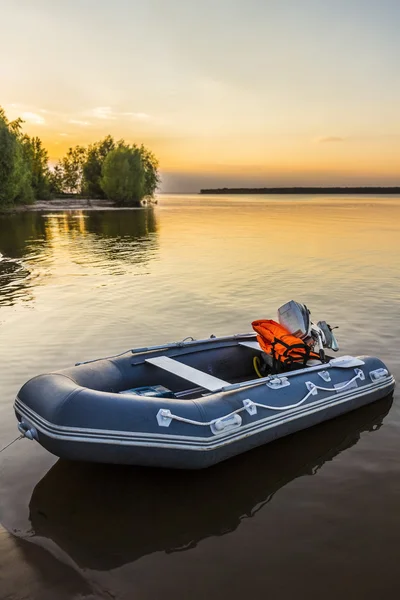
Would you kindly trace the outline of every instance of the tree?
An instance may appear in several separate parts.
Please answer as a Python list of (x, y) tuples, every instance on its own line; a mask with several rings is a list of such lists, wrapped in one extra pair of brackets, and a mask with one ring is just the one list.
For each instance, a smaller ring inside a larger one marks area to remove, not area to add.
[(11, 206), (15, 203), (31, 203), (34, 199), (33, 191), (31, 185), (29, 167), (25, 159), (23, 149), (19, 137), (22, 120), (18, 119), (10, 123), (5, 115), (4, 110), (0, 108), (0, 207), (4, 207)]
[(121, 142), (118, 147), (108, 153), (103, 165), (101, 183), (102, 188), (109, 199), (120, 205), (132, 205), (139, 204), (142, 199), (145, 195), (145, 170), (143, 164), (140, 150), (135, 146), (129, 146)]
[(115, 149), (115, 143), (113, 137), (109, 135), (106, 138), (89, 146), (87, 151), (86, 160), (83, 166), (83, 193), (90, 198), (105, 198), (106, 196), (101, 186), (102, 167), (109, 152)]
[(40, 138), (36, 137), (32, 138), (27, 135), (23, 135), (21, 138), (21, 142), (24, 154), (25, 161), (27, 162), (31, 177), (31, 184), (34, 195), (36, 199), (48, 199), (50, 196), (50, 176), (48, 164), (48, 156), (47, 152), (43, 147)]
[(145, 190), (144, 197), (153, 197), (159, 183), (160, 183), (160, 179), (158, 171), (158, 161), (153, 153), (142, 145), (141, 145), (139, 149), (145, 174)]
[(143, 146), (129, 145), (122, 140), (116, 143), (110, 135), (86, 148), (81, 146), (70, 148), (67, 153), (52, 170), (49, 169), (47, 152), (38, 137), (30, 137), (22, 132), (23, 119), (18, 118), (13, 121), (8, 120), (4, 111), (0, 106), (0, 206), (32, 202), (36, 199), (47, 199), (55, 194), (85, 194), (91, 198), (108, 198), (122, 205), (137, 204), (144, 198), (153, 196), (159, 182), (158, 162), (153, 153)]
[[(64, 193), (74, 193), (72, 194), (81, 193), (83, 180), (83, 165), (85, 164), (87, 150), (83, 147), (78, 145), (74, 148), (70, 147), (67, 153), (57, 164), (55, 168), (56, 176), (56, 186)], [(54, 177), (52, 177), (52, 182), (54, 185)]]
[(121, 140), (115, 149), (109, 152), (103, 164), (102, 175), (100, 182), (101, 186), (108, 198), (121, 205), (126, 205), (139, 204), (142, 199), (153, 196), (160, 180), (158, 170), (158, 162), (153, 153), (142, 145), (139, 147), (134, 144), (131, 146)]
[(63, 171), (60, 165), (56, 164), (53, 170), (49, 172), (49, 178), (50, 196), (55, 196), (63, 194)]
[(17, 138), (20, 136), (23, 122), (25, 122), (20, 118), (18, 118), (13, 121), (10, 122), (7, 117), (3, 108), (0, 105), (0, 121), (3, 121), (7, 126), (10, 132), (14, 134)]

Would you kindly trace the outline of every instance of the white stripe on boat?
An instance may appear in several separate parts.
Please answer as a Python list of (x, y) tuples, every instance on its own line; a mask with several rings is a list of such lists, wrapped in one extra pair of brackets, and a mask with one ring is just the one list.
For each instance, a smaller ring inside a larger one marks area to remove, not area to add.
[(265, 431), (273, 427), (278, 426), (361, 397), (369, 393), (391, 387), (394, 383), (394, 377), (390, 376), (389, 378), (381, 382), (358, 388), (348, 393), (336, 394), (318, 402), (310, 403), (295, 411), (291, 411), (289, 415), (276, 415), (252, 422), (231, 433), (208, 437), (186, 436), (123, 431), (101, 430), (68, 427), (55, 425), (47, 421), (31, 410), (17, 398), (15, 404), (15, 408), (20, 415), (27, 418), (43, 434), (54, 439), (68, 441), (162, 448), (191, 450), (195, 451), (214, 450), (245, 438)]

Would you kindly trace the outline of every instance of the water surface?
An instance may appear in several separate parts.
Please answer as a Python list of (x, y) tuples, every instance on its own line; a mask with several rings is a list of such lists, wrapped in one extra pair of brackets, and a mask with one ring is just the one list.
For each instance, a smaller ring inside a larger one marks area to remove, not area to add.
[[(203, 472), (189, 473), (71, 463), (57, 460), (36, 444), (19, 440), (0, 456), (0, 599), (139, 598), (256, 598), (376, 598), (397, 593), (397, 555), (400, 542), (400, 480), (399, 441), (400, 415), (395, 393), (394, 402), (388, 399), (354, 413), (241, 456)], [(39, 373), (137, 346), (251, 330), (252, 319), (275, 317), (278, 306), (293, 298), (310, 306), (313, 317), (340, 326), (337, 335), (343, 352), (381, 356), (400, 380), (400, 260), (400, 198), (364, 197), (161, 196), (157, 208), (131, 211), (28, 213), (0, 216), (0, 447), (17, 436), (12, 406), (15, 393), (27, 379)]]

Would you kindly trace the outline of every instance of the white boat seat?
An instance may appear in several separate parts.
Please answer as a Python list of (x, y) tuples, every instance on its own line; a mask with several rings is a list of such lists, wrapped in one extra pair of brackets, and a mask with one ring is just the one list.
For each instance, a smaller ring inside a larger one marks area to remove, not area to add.
[(175, 375), (193, 383), (209, 391), (216, 391), (226, 386), (230, 385), (229, 383), (197, 369), (165, 356), (158, 356), (160, 357), (149, 358), (145, 360), (145, 362), (165, 370)]

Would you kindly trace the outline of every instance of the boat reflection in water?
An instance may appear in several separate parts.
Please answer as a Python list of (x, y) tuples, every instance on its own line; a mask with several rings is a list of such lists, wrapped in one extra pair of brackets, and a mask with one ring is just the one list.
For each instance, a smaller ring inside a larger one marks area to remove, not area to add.
[(224, 535), (235, 530), (244, 518), (251, 518), (269, 502), (277, 491), (297, 477), (315, 474), (325, 463), (358, 442), (362, 433), (378, 430), (393, 403), (391, 396), (338, 418), (256, 449), (204, 471), (177, 471), (79, 463), (59, 460), (35, 487), (30, 502), (30, 518), (35, 535), (50, 538), (82, 568), (109, 570), (134, 561), (145, 555), (158, 551), (172, 552), (190, 549), (207, 537)]

